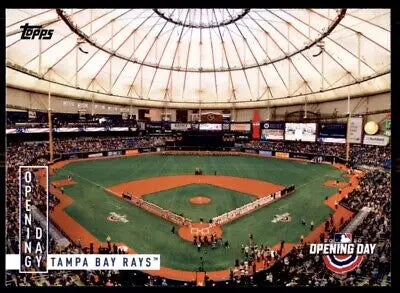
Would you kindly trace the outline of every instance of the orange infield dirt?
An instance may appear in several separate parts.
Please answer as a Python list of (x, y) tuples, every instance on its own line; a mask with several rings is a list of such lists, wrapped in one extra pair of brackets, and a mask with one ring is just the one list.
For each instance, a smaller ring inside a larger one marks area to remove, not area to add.
[(197, 197), (193, 197), (189, 199), (189, 202), (196, 205), (202, 205), (211, 203), (211, 199), (207, 197), (203, 196), (195, 196)]
[[(215, 185), (221, 187), (226, 188), (253, 195), (257, 197), (262, 197), (279, 190), (284, 187), (265, 182), (251, 179), (231, 177), (227, 176), (187, 175), (189, 176), (166, 176), (133, 181), (121, 184), (111, 187), (109, 191), (118, 196), (122, 196), (122, 192), (131, 190), (134, 191), (133, 195), (138, 197), (163, 190), (193, 183), (202, 183)], [(64, 212), (64, 208), (72, 203), (72, 199), (66, 194), (61, 192), (60, 187), (66, 184), (74, 184), (73, 181), (64, 180), (55, 181), (49, 186), (50, 190), (61, 201), (50, 215), (53, 222), (58, 226), (75, 242), (79, 242), (84, 246), (89, 246), (92, 242), (95, 247), (106, 246), (106, 243), (102, 243), (77, 222)], [(350, 175), (350, 183), (343, 187), (341, 193), (336, 193), (323, 202), (334, 210), (332, 216), (335, 227), (339, 227), (341, 219), (345, 221), (352, 217), (353, 213), (340, 205), (335, 208), (335, 203), (339, 201), (359, 185), (359, 177), (363, 176), (362, 172)], [(195, 272), (178, 270), (165, 267), (161, 267), (159, 271), (144, 271), (147, 273), (167, 278), (188, 281), (196, 281), (200, 283), (204, 282), (204, 273), (200, 276)], [(304, 237), (304, 242), (310, 243), (319, 241), (320, 234), (324, 232), (324, 223), (321, 224)], [(229, 269), (224, 270), (207, 272), (208, 277), (213, 280), (221, 280), (229, 278)], [(75, 160), (56, 162), (50, 169), (50, 174), (54, 174), (55, 169), (59, 168)], [(285, 243), (282, 254), (284, 256), (294, 247), (301, 243)], [(41, 170), (39, 172), (41, 184), (45, 187), (46, 183), (45, 171)], [(267, 269), (262, 262), (256, 262), (256, 271)], [(178, 234), (190, 235), (192, 242), (193, 240), (191, 231), (178, 230)], [(334, 164), (335, 167), (347, 171), (346, 167), (340, 164)], [(271, 248), (279, 250), (280, 244), (278, 243)], [(134, 249), (128, 248), (128, 253), (135, 253)], [(120, 246), (127, 246), (123, 243), (116, 243)], [(199, 223), (194, 223), (192, 225), (202, 225)], [(215, 232), (218, 236), (217, 226)], [(202, 229), (206, 227), (198, 227)]]
[(76, 182), (72, 180), (64, 179), (62, 180), (58, 180), (51, 183), (55, 188), (59, 188), (63, 186), (73, 185), (77, 183)]
[(347, 182), (338, 182), (337, 184), (337, 182), (333, 180), (329, 180), (325, 182), (324, 181), (324, 186), (331, 187), (336, 187), (343, 188), (349, 185), (349, 183)]

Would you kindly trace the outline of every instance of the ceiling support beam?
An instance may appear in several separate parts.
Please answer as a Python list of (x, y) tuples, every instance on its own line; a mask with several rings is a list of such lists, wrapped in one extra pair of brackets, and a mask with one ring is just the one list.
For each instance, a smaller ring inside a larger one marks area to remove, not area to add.
[[(219, 26), (217, 26), (218, 32), (220, 37), (223, 50), (225, 58), (227, 63), (228, 69), (230, 69), (230, 66), (229, 61), (227, 55), (226, 49), (224, 44), (224, 40)], [(236, 101), (236, 96), (235, 89), (233, 83), (231, 70), (227, 71), (229, 72), (230, 83), (232, 87), (232, 92), (234, 100)], [(214, 18), (218, 23), (216, 14), (215, 12), (215, 9), (211, 10), (213, 11)]]
[[(382, 49), (388, 52), (390, 52), (390, 49), (385, 48), (385, 47), (373, 40), (366, 36), (360, 32), (356, 30), (352, 29), (352, 28), (342, 24), (343, 23), (339, 23), (339, 27), (340, 26), (354, 32), (355, 33), (359, 33), (366, 39)], [(327, 20), (331, 22), (334, 20), (332, 20), (328, 17), (324, 16), (324, 15), (317, 12), (312, 9), (311, 10), (312, 12), (318, 15), (323, 18), (327, 19)]]
[[(326, 79), (325, 75), (320, 72), (316, 67), (303, 52), (300, 52), (300, 54), (321, 77), (321, 78), (325, 80), (326, 83), (330, 86), (331, 86), (330, 82)], [(302, 32), (295, 27), (293, 26), (291, 26), (295, 31), (310, 41), (312, 41), (309, 36), (307, 36)], [(272, 11), (269, 11), (269, 12), (283, 21), (286, 21), (278, 15)], [(297, 50), (299, 50), (292, 41), (289, 43)], [(322, 40), (321, 42), (323, 42)], [(309, 28), (310, 30), (310, 27)], [(318, 44), (317, 45), (318, 47)]]
[[(260, 73), (261, 73), (264, 81), (267, 88), (269, 88), (269, 85), (264, 74), (261, 69), (261, 67), (252, 49), (243, 33), (235, 22), (234, 24), (242, 37), (244, 41), (245, 46), (244, 47), (244, 53), (246, 48), (246, 45), (249, 50), (255, 62), (257, 63), (258, 67), (257, 66), (258, 72), (258, 78)], [(259, 84), (258, 87), (257, 100), (261, 100), (261, 96), (259, 94)], [(229, 10), (227, 10), (230, 16), (232, 17), (232, 16), (229, 12)], [(271, 93), (270, 93), (271, 95), (273, 94)]]
[[(110, 37), (105, 41), (103, 45), (104, 45), (111, 41), (112, 52), (113, 51), (114, 51), (113, 45), (113, 41), (115, 37), (116, 36), (133, 22), (134, 19), (133, 19), (123, 26), (114, 34), (114, 26), (113, 24), (115, 20), (114, 18), (111, 22), (111, 37)], [(100, 68), (95, 75), (92, 81), (97, 78), (97, 77), (104, 68), (108, 62), (109, 64), (110, 62), (110, 75), (111, 73), (111, 59), (112, 59), (114, 55), (110, 54), (107, 59)], [(117, 51), (125, 44), (127, 40), (131, 37), (132, 33), (131, 32), (118, 47), (115, 51)], [(111, 82), (111, 75), (110, 78), (109, 84), (110, 94), (111, 92), (112, 87)], [(91, 84), (90, 82), (87, 87), (88, 89)], [(98, 54), (96, 53), (100, 51), (98, 50), (97, 50), (95, 54)], [(92, 55), (91, 58), (93, 57)]]
[[(100, 50), (101, 49), (97, 49), (86, 61), (78, 70), (79, 73), (92, 59), (93, 58), (97, 55)], [(94, 34), (98, 33), (101, 30), (108, 25), (111, 21), (109, 21), (104, 25), (94, 32)], [(110, 41), (110, 38), (109, 38), (101, 45), (104, 46)], [(119, 17), (123, 16), (124, 15), (130, 11), (127, 11), (118, 16)], [(82, 39), (87, 41), (87, 38), (84, 38)], [(86, 87), (89, 88), (90, 84)]]
[(39, 47), (38, 52), (39, 50), (38, 57), (39, 57), (38, 64), (38, 75), (41, 76), (42, 68), (42, 40), (40, 39), (38, 41), (39, 43)]
[[(182, 93), (182, 101), (184, 98), (184, 94), (186, 87), (187, 71), (189, 60), (190, 51), (191, 49), (192, 37), (194, 29), (192, 28), (191, 27), (190, 36), (188, 49), (187, 51), (186, 62), (185, 66), (186, 68), (184, 76), (183, 88)], [(190, 10), (189, 8), (188, 12), (189, 16), (189, 23), (191, 18)]]
[[(154, 80), (159, 68), (159, 66), (161, 63), (164, 56), (165, 51), (169, 44), (171, 38), (174, 31), (177, 26), (174, 26), (170, 33), (166, 43), (161, 53), (161, 55), (159, 59), (158, 60), (158, 64), (153, 75), (146, 97), (149, 98), (149, 96), (152, 86), (154, 82)], [(158, 36), (157, 39), (158, 41)], [(168, 88), (168, 83), (167, 86)]]
[[(343, 64), (342, 64), (327, 51), (325, 49), (326, 54), (337, 64), (347, 73), (351, 72), (346, 68), (345, 68)], [(281, 10), (285, 13), (289, 15), (298, 21), (299, 21), (302, 23), (308, 25), (300, 19), (296, 17), (284, 10)], [(327, 37), (327, 39), (331, 41), (335, 44), (336, 44), (342, 48), (342, 46), (338, 44), (334, 41)], [(318, 30), (311, 26), (308, 26), (312, 29), (318, 33), (322, 33), (318, 31)], [(351, 74), (351, 77), (355, 80), (353, 81), (357, 81), (357, 79), (355, 76)]]
[[(218, 94), (218, 89), (216, 73), (215, 60), (214, 52), (214, 48), (212, 38), (211, 29), (209, 29), (209, 36), (211, 49), (212, 61), (214, 72), (213, 72), (215, 88), (216, 96), (216, 101), (218, 102), (219, 99)], [(210, 22), (210, 20), (208, 10), (206, 10), (207, 14), (207, 21)]]
[[(259, 46), (264, 52), (267, 60), (271, 61), (271, 60), (268, 54), (268, 41), (269, 33), (266, 31), (264, 29), (257, 21), (250, 16), (250, 13), (249, 15), (250, 19), (256, 23), (262, 30), (265, 34), (265, 50), (264, 48), (261, 44), (259, 40), (245, 22), (243, 23), (256, 41)], [(273, 67), (286, 89), (288, 89), (288, 88), (284, 80), (276, 67), (275, 63), (274, 62), (270, 63)], [(272, 97), (273, 97), (272, 91), (271, 90), (269, 86), (269, 90)], [(259, 67), (264, 66), (264, 64), (260, 64)], [(262, 94), (261, 97), (263, 96)]]
[(79, 46), (78, 44), (75, 48), (75, 86), (77, 89), (78, 85), (78, 68), (79, 64), (78, 63)]
[[(171, 67), (174, 67), (174, 65), (178, 52), (179, 52), (179, 48), (181, 43), (182, 36), (185, 28), (186, 27), (182, 26), (182, 29), (179, 36), (175, 50), (172, 62)], [(165, 88), (168, 88), (168, 85), (173, 82), (172, 81), (171, 79), (172, 77), (172, 70), (170, 70), (167, 82), (167, 87)], [(187, 19), (189, 14), (189, 9), (186, 14), (184, 22), (186, 22)], [(165, 92), (164, 99), (165, 101), (167, 92)], [(172, 90), (172, 85), (171, 87), (171, 92)], [(179, 61), (179, 56), (178, 59)]]
[[(158, 38), (164, 29), (168, 21), (165, 21), (164, 24), (161, 29), (158, 33), (151, 45), (149, 49), (147, 51), (145, 56), (143, 60), (143, 62), (146, 60), (152, 49)], [(142, 69), (143, 63), (141, 63), (137, 72), (131, 84), (131, 86), (129, 90), (127, 95), (129, 95), (130, 91), (134, 84), (139, 73)], [(147, 35), (146, 34), (145, 39), (150, 32), (150, 30)], [(158, 22), (160, 20), (157, 20), (157, 24)], [(152, 28), (155, 26), (154, 24)], [(142, 93), (141, 94), (142, 96)]]
[[(306, 82), (306, 81), (300, 72), (291, 59), (292, 54), (285, 52), (271, 36), (270, 36), (275, 45), (279, 48), (281, 52), (287, 56), (286, 58), (293, 67), (297, 73), (301, 78), (304, 81), (302, 82)], [(289, 49), (290, 40), (275, 27), (272, 23), (261, 16), (257, 13), (264, 21), (268, 23), (270, 27), (271, 27), (277, 32), (284, 38), (288, 40), (288, 47)], [(313, 90), (307, 83), (307, 85), (312, 93), (313, 91)], [(290, 83), (288, 88), (290, 93), (291, 86)], [(290, 73), (289, 75), (289, 80), (290, 78)], [(291, 94), (287, 95), (290, 96), (290, 95)], [(289, 69), (291, 68), (290, 66)]]
[[(135, 34), (138, 29), (146, 22), (152, 17), (153, 13), (146, 17), (144, 21), (139, 24), (136, 28), (132, 30), (132, 32), (128, 38), (127, 37), (127, 41), (132, 35), (133, 41), (133, 46), (132, 53), (129, 58), (130, 59), (135, 59), (134, 56), (136, 51), (140, 46), (143, 42), (144, 40), (149, 34), (158, 22), (159, 20), (151, 27), (149, 31), (142, 39), (139, 43), (137, 47), (136, 46), (136, 36)], [(112, 88), (113, 88), (118, 80), (122, 73), (125, 69), (129, 61), (125, 60), (125, 63), (121, 70), (118, 74), (112, 86)], [(143, 96), (142, 92), (142, 88), (141, 91), (141, 96)], [(128, 95), (129, 97), (129, 92)]]

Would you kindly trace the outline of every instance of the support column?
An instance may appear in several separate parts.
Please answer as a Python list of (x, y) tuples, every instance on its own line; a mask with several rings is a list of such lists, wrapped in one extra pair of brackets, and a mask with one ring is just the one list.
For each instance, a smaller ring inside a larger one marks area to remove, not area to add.
[[(349, 135), (349, 125), (351, 116), (350, 101), (350, 89), (348, 85), (347, 90), (348, 97), (347, 102), (347, 130), (346, 147), (346, 161), (349, 161), (350, 150)], [(350, 80), (350, 73), (349, 75), (348, 74)]]
[(76, 52), (75, 68), (75, 87), (78, 87), (78, 58), (79, 44), (77, 44), (76, 46), (76, 50), (75, 54)]
[(324, 68), (324, 54), (325, 56), (324, 52), (324, 50), (325, 52), (324, 47), (320, 48), (322, 49), (321, 60), (322, 58), (321, 63), (321, 90), (325, 89), (324, 88), (324, 73), (325, 75)]
[[(112, 94), (112, 62), (113, 56), (110, 57), (109, 66), (109, 93)], [(114, 19), (111, 24), (111, 49), (113, 52), (114, 48)]]
[(271, 88), (267, 87), (267, 119), (269, 122), (270, 118), (270, 89)]
[(41, 76), (42, 59), (42, 41), (43, 40), (39, 39), (39, 55), (38, 70), (38, 75)]
[(91, 9), (90, 12), (90, 36), (92, 36), (93, 30), (92, 26), (93, 22), (93, 9)]
[[(290, 57), (287, 58), (288, 62), (288, 96), (290, 96), (291, 92), (291, 66)], [(289, 54), (290, 48), (290, 27), (289, 23), (287, 23), (288, 25), (287, 41), (287, 54)]]
[(93, 118), (94, 114), (94, 94), (93, 90), (94, 92), (94, 87), (92, 83), (92, 91), (91, 98), (92, 96), (91, 107), (91, 115)]
[(199, 118), (201, 122), (201, 111), (202, 93), (202, 82), (201, 78), (202, 64), (202, 30), (200, 27), (200, 35), (199, 50), (200, 48), (199, 61), (200, 68), (199, 77)]
[[(52, 127), (52, 123), (51, 106), (51, 81), (49, 81), (48, 85), (48, 116), (49, 134), (49, 149), (50, 159), (50, 163), (54, 163), (53, 146)], [(50, 75), (49, 78), (50, 80)]]
[(359, 32), (357, 32), (357, 40), (358, 48), (357, 46), (358, 50), (357, 52), (358, 54), (358, 79), (361, 79), (361, 51), (360, 47), (361, 43), (361, 33)]

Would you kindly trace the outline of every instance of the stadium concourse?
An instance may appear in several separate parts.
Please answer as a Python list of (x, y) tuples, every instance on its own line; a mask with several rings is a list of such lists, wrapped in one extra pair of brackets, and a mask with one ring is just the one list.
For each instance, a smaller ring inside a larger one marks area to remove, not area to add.
[[(365, 173), (361, 180), (359, 186), (340, 201), (340, 205), (355, 213), (365, 206), (372, 207), (371, 212), (353, 233), (368, 242), (379, 243), (379, 249), (375, 255), (371, 256), (355, 271), (343, 276), (332, 274), (327, 270), (320, 257), (309, 255), (306, 241), (294, 247), (289, 251), (281, 251), (260, 243), (244, 244), (241, 259), (232, 260), (232, 267), (229, 279), (222, 281), (208, 280), (207, 274), (205, 286), (274, 286), (278, 285), (291, 286), (368, 285), (390, 284), (391, 235), (390, 210), (390, 173), (379, 168)], [(63, 286), (90, 285), (119, 286), (133, 286), (137, 285), (154, 286), (196, 286), (195, 282), (181, 282), (139, 272), (107, 272), (103, 271), (79, 272), (58, 272), (45, 277), (30, 275), (20, 275), (11, 271), (6, 274), (9, 285), (22, 286), (48, 285)], [(17, 172), (13, 166), (26, 165), (47, 164), (47, 142), (8, 143), (7, 170), (7, 235), (7, 252), (18, 252), (17, 200), (18, 190)], [(99, 139), (78, 138), (59, 140), (55, 144), (60, 153), (68, 153), (72, 144), (79, 152), (80, 148), (93, 151), (108, 150), (118, 150), (126, 146), (124, 141), (129, 140), (143, 147), (162, 146), (164, 139), (153, 137), (130, 138), (124, 137), (111, 137)], [(343, 149), (329, 144), (315, 145), (297, 142), (298, 143), (263, 144), (263, 145), (252, 143), (252, 147), (276, 149), (282, 151), (292, 151), (297, 148), (306, 148), (316, 155), (329, 153), (342, 155)], [(352, 159), (353, 164), (359, 164), (382, 167), (384, 160), (389, 157), (389, 147), (374, 147), (373, 151), (383, 155), (371, 157), (366, 160), (355, 155)], [(326, 238), (345, 226), (349, 221), (342, 223), (336, 218), (333, 223), (328, 224), (327, 229), (323, 232)], [(89, 249), (71, 241), (69, 245), (61, 251), (70, 253), (90, 253)], [(42, 205), (39, 194), (45, 191), (39, 187), (35, 192), (36, 196), (34, 203), (40, 209)], [(252, 268), (255, 263), (263, 263), (267, 269), (254, 274)], [(50, 193), (50, 211), (59, 203), (58, 197)], [(358, 151), (370, 152), (372, 147), (359, 145)], [(60, 251), (53, 240), (51, 251)], [(109, 249), (109, 253), (115, 250)]]

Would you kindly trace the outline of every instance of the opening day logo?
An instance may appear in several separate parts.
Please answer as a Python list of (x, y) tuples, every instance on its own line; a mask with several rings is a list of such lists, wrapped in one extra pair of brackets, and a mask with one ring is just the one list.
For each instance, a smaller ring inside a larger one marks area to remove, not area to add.
[(372, 244), (358, 243), (357, 241), (353, 241), (351, 233), (335, 233), (334, 239), (331, 239), (324, 243), (312, 244), (310, 246), (310, 254), (321, 254), (327, 268), (333, 272), (343, 274), (351, 271), (357, 268), (362, 262), (365, 255), (373, 254), (376, 246), (376, 244)]

